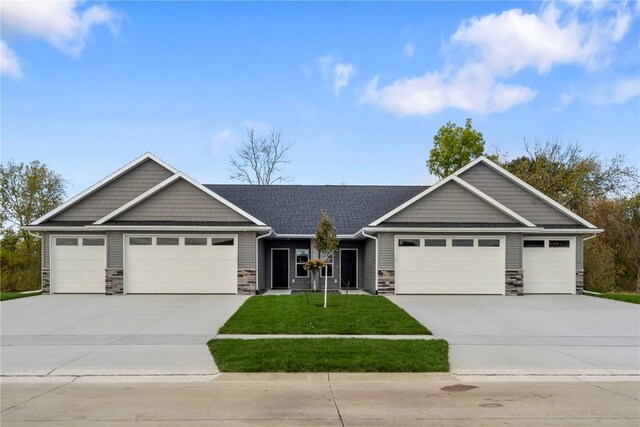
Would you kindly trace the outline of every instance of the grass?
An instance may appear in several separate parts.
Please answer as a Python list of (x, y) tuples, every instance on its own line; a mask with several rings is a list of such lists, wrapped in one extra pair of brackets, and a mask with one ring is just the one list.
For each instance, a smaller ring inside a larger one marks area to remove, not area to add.
[(586, 295), (615, 300), (636, 304), (640, 304), (640, 293), (612, 293), (594, 294), (590, 293)]
[(19, 292), (4, 292), (0, 293), (0, 301), (3, 301), (15, 299), (28, 297), (37, 295), (41, 295), (40, 291), (36, 292), (23, 293)]
[(449, 371), (448, 356), (448, 343), (443, 340), (398, 340), (347, 338), (326, 339), (322, 338), (307, 338), (303, 339), (258, 339), (252, 340), (230, 339), (216, 339), (209, 341), (208, 345), (217, 365), (221, 372), (445, 372)]
[(329, 308), (323, 309), (323, 295), (310, 293), (308, 306), (303, 295), (257, 296), (249, 298), (224, 325), (218, 332), (224, 334), (336, 334), (359, 335), (413, 335), (430, 334), (429, 330), (400, 308), (389, 300), (380, 296), (352, 295), (345, 300), (344, 295), (329, 295)]

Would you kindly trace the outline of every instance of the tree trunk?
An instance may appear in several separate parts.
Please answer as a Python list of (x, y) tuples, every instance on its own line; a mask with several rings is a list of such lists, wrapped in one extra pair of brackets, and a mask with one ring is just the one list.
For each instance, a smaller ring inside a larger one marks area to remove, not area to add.
[(328, 307), (327, 306), (327, 293), (328, 273), (328, 267), (329, 266), (325, 265), (325, 280), (324, 299), (324, 308)]

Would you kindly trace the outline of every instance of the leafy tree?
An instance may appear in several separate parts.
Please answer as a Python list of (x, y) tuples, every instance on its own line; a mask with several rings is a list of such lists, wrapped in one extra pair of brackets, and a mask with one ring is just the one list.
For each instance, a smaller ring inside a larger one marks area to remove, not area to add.
[(476, 158), (484, 154), (485, 141), (481, 132), (475, 130), (472, 126), (472, 120), (468, 117), (463, 128), (450, 121), (439, 129), (433, 140), (433, 147), (430, 151), (429, 159), (426, 162), (429, 172), (440, 178), (444, 178), (467, 164)]
[(0, 279), (3, 290), (25, 290), (38, 288), (40, 273), (40, 241), (21, 228), (53, 209), (60, 204), (65, 196), (65, 182), (62, 177), (37, 160), (27, 164), (10, 161), (5, 164), (0, 165), (0, 199), (1, 207), (0, 218), (2, 225), (2, 239), (0, 243), (1, 260), (2, 266)]
[[(328, 258), (333, 257), (339, 246), (339, 240), (336, 233), (335, 228), (331, 219), (325, 211), (322, 211), (320, 220), (317, 226), (315, 234), (312, 240), (313, 246), (317, 249), (321, 256), (328, 260)], [(325, 278), (324, 301), (324, 306), (326, 309), (327, 303), (327, 285), (328, 267), (325, 263)]]
[(274, 130), (267, 136), (260, 136), (256, 135), (255, 127), (247, 128), (247, 137), (237, 149), (235, 156), (230, 156), (231, 172), (230, 179), (254, 185), (270, 185), (291, 180), (281, 169), (283, 165), (289, 163), (287, 156), (288, 151), (293, 147), (294, 143), (283, 140), (281, 131)]

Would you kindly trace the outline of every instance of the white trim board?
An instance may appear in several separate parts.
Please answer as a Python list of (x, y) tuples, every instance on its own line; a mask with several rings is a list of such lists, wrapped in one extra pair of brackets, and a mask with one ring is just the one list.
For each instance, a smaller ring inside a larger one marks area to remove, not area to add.
[(179, 171), (149, 152), (147, 152), (98, 182), (65, 202), (61, 205), (32, 222), (30, 225), (37, 225), (65, 210), (117, 178), (123, 175), (143, 162), (150, 159), (159, 164), (174, 174), (179, 172)]
[(256, 218), (252, 216), (235, 205), (218, 195), (182, 172), (178, 172), (135, 198), (122, 206), (96, 221), (93, 225), (101, 225), (125, 212), (178, 180), (183, 179), (231, 209), (249, 220), (255, 224), (262, 226), (266, 225)]
[(382, 222), (398, 213), (449, 182), (452, 181), (459, 185), (464, 189), (492, 206), (499, 211), (528, 227), (536, 227), (536, 225), (526, 219), (505, 206), (465, 181), (453, 174), (452, 174), (415, 196), (411, 199), (374, 221), (368, 226), (377, 226)]
[(505, 177), (529, 192), (549, 205), (569, 217), (575, 220), (581, 224), (589, 228), (596, 229), (597, 227), (573, 212), (535, 188), (482, 155), (454, 173), (454, 175), (458, 176), (471, 168), (481, 162), (488, 166)]

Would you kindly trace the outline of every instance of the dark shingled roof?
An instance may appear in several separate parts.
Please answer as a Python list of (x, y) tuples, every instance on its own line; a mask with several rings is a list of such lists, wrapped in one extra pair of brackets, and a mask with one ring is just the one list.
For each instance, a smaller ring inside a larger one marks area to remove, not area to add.
[(248, 185), (231, 185), (216, 184), (205, 186), (271, 227), (279, 234), (313, 234), (322, 210), (326, 211), (333, 220), (338, 234), (352, 234), (379, 218), (428, 188), (427, 186), (355, 186), (319, 185), (272, 185), (268, 186)]
[(381, 227), (418, 227), (441, 228), (514, 228), (527, 227), (523, 224), (517, 223), (486, 223), (464, 222), (384, 222), (378, 225)]

